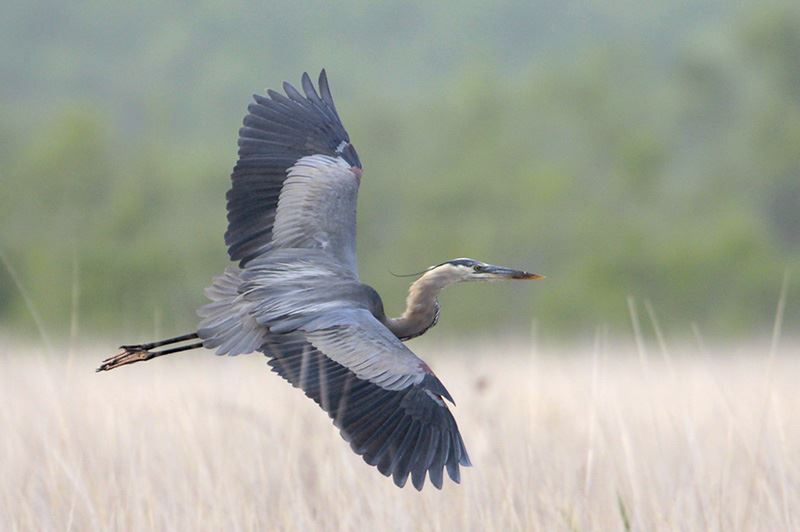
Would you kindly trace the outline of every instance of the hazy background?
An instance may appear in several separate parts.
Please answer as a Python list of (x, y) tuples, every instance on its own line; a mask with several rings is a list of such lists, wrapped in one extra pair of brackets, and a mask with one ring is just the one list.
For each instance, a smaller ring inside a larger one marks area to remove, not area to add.
[[(651, 303), (669, 333), (681, 338), (698, 329), (708, 336), (735, 338), (761, 334), (771, 328), (784, 274), (800, 259), (800, 6), (797, 2), (572, 2), (552, 1), (446, 2), (129, 2), (121, 3), (6, 0), (0, 22), (0, 231), (0, 333), (36, 335), (35, 315), (48, 336), (119, 336), (126, 341), (184, 332), (195, 325), (194, 309), (204, 302), (202, 288), (226, 265), (224, 196), (236, 155), (236, 133), (252, 93), (327, 68), (339, 111), (365, 166), (359, 208), (359, 256), (363, 280), (379, 289), (391, 314), (400, 312), (408, 281), (388, 275), (413, 271), (461, 255), (544, 273), (547, 281), (525, 285), (462, 286), (445, 293), (440, 335), (480, 334), (493, 327), (527, 336), (533, 323), (542, 339), (582, 338), (605, 326), (612, 337), (631, 334), (627, 298)], [(800, 332), (800, 272), (790, 279), (784, 328), (790, 334)]]
[[(401, 530), (800, 530), (800, 240), (800, 2), (620, 1), (280, 2), (75, 2), (4, 0), (0, 25), (0, 428), (0, 530), (372, 530), (391, 524)], [(229, 360), (198, 352), (95, 375), (94, 368), (115, 346), (189, 332), (209, 280), (226, 266), (224, 197), (236, 155), (237, 131), (252, 94), (326, 67), (339, 111), (365, 166), (358, 212), (361, 277), (383, 294), (388, 312), (400, 313), (410, 278), (394, 278), (461, 255), (547, 274), (545, 282), (458, 286), (444, 293), (441, 324), (411, 347), (431, 365), (459, 403), (453, 410), (473, 461), (460, 486), (400, 490), (352, 452), (313, 403), (269, 373), (262, 355)], [(783, 329), (772, 327), (781, 306)]]

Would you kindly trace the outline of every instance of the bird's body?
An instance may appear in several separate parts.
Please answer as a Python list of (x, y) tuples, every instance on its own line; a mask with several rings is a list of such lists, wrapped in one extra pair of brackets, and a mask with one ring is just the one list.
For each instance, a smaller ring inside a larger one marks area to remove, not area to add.
[[(426, 332), (439, 318), (438, 294), (445, 286), (460, 281), (504, 279), (534, 279), (540, 276), (460, 258), (427, 269), (410, 287), (405, 313), (397, 318), (386, 317), (379, 293), (359, 280), (355, 248), (356, 198), (362, 175), (361, 163), (340, 121), (323, 71), (319, 78), (319, 94), (306, 73), (302, 79), (303, 94), (284, 82), (286, 96), (269, 90), (269, 98), (255, 96), (239, 134), (239, 159), (232, 175), (232, 187), (228, 194), (228, 229), (225, 236), (230, 258), (239, 263), (215, 278), (206, 292), (210, 302), (198, 311), (202, 319), (196, 332), (164, 341), (122, 348), (124, 352), (103, 362), (99, 371), (196, 347), (212, 348), (220, 355), (236, 355), (260, 351), (268, 356), (271, 368), (326, 410), (354, 451), (402, 487), (411, 475), (414, 486), (421, 490), (427, 473), (434, 486), (441, 488), (444, 468), (456, 483), (460, 478), (459, 466), (471, 465), (455, 421), (443, 399), (453, 399), (429, 367), (401, 342)], [(159, 351), (154, 347), (193, 340), (191, 344)]]

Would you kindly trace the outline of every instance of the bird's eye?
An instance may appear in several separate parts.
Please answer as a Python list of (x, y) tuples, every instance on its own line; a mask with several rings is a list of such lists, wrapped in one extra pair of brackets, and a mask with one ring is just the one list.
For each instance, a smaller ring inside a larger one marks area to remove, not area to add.
[(476, 265), (472, 267), (475, 272), (480, 272), (484, 271), (484, 267), (481, 265)]

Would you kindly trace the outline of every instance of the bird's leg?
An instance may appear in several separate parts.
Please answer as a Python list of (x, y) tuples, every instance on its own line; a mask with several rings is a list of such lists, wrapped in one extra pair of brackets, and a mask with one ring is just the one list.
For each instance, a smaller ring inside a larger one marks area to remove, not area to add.
[(199, 338), (196, 332), (187, 334), (159, 341), (149, 343), (133, 345), (124, 345), (119, 348), (132, 351), (146, 351), (158, 347), (175, 343), (183, 342), (184, 341)]
[(185, 341), (198, 338), (196, 332), (156, 342), (134, 345), (124, 345), (120, 347), (122, 352), (103, 361), (96, 371), (106, 371), (121, 366), (147, 360), (169, 354), (203, 347), (202, 341), (158, 351), (151, 351), (153, 348)]

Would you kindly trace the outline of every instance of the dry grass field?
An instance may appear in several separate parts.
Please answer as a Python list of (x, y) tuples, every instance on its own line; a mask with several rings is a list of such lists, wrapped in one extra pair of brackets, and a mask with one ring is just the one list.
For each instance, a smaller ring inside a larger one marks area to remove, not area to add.
[(747, 347), (649, 349), (598, 347), (535, 351), (511, 345), (471, 345), (467, 356), (456, 346), (415, 345), (418, 352), (429, 360), (458, 402), (454, 410), (475, 467), (464, 470), (461, 486), (448, 482), (441, 492), (428, 485), (420, 494), (409, 485), (402, 491), (352, 453), (318, 407), (269, 371), (261, 355), (220, 359), (207, 352), (186, 353), (100, 374), (92, 370), (107, 353), (95, 347), (69, 357), (5, 345), (0, 352), (0, 530), (409, 530), (799, 530), (800, 524), (800, 358), (795, 344), (770, 355), (769, 341)]

